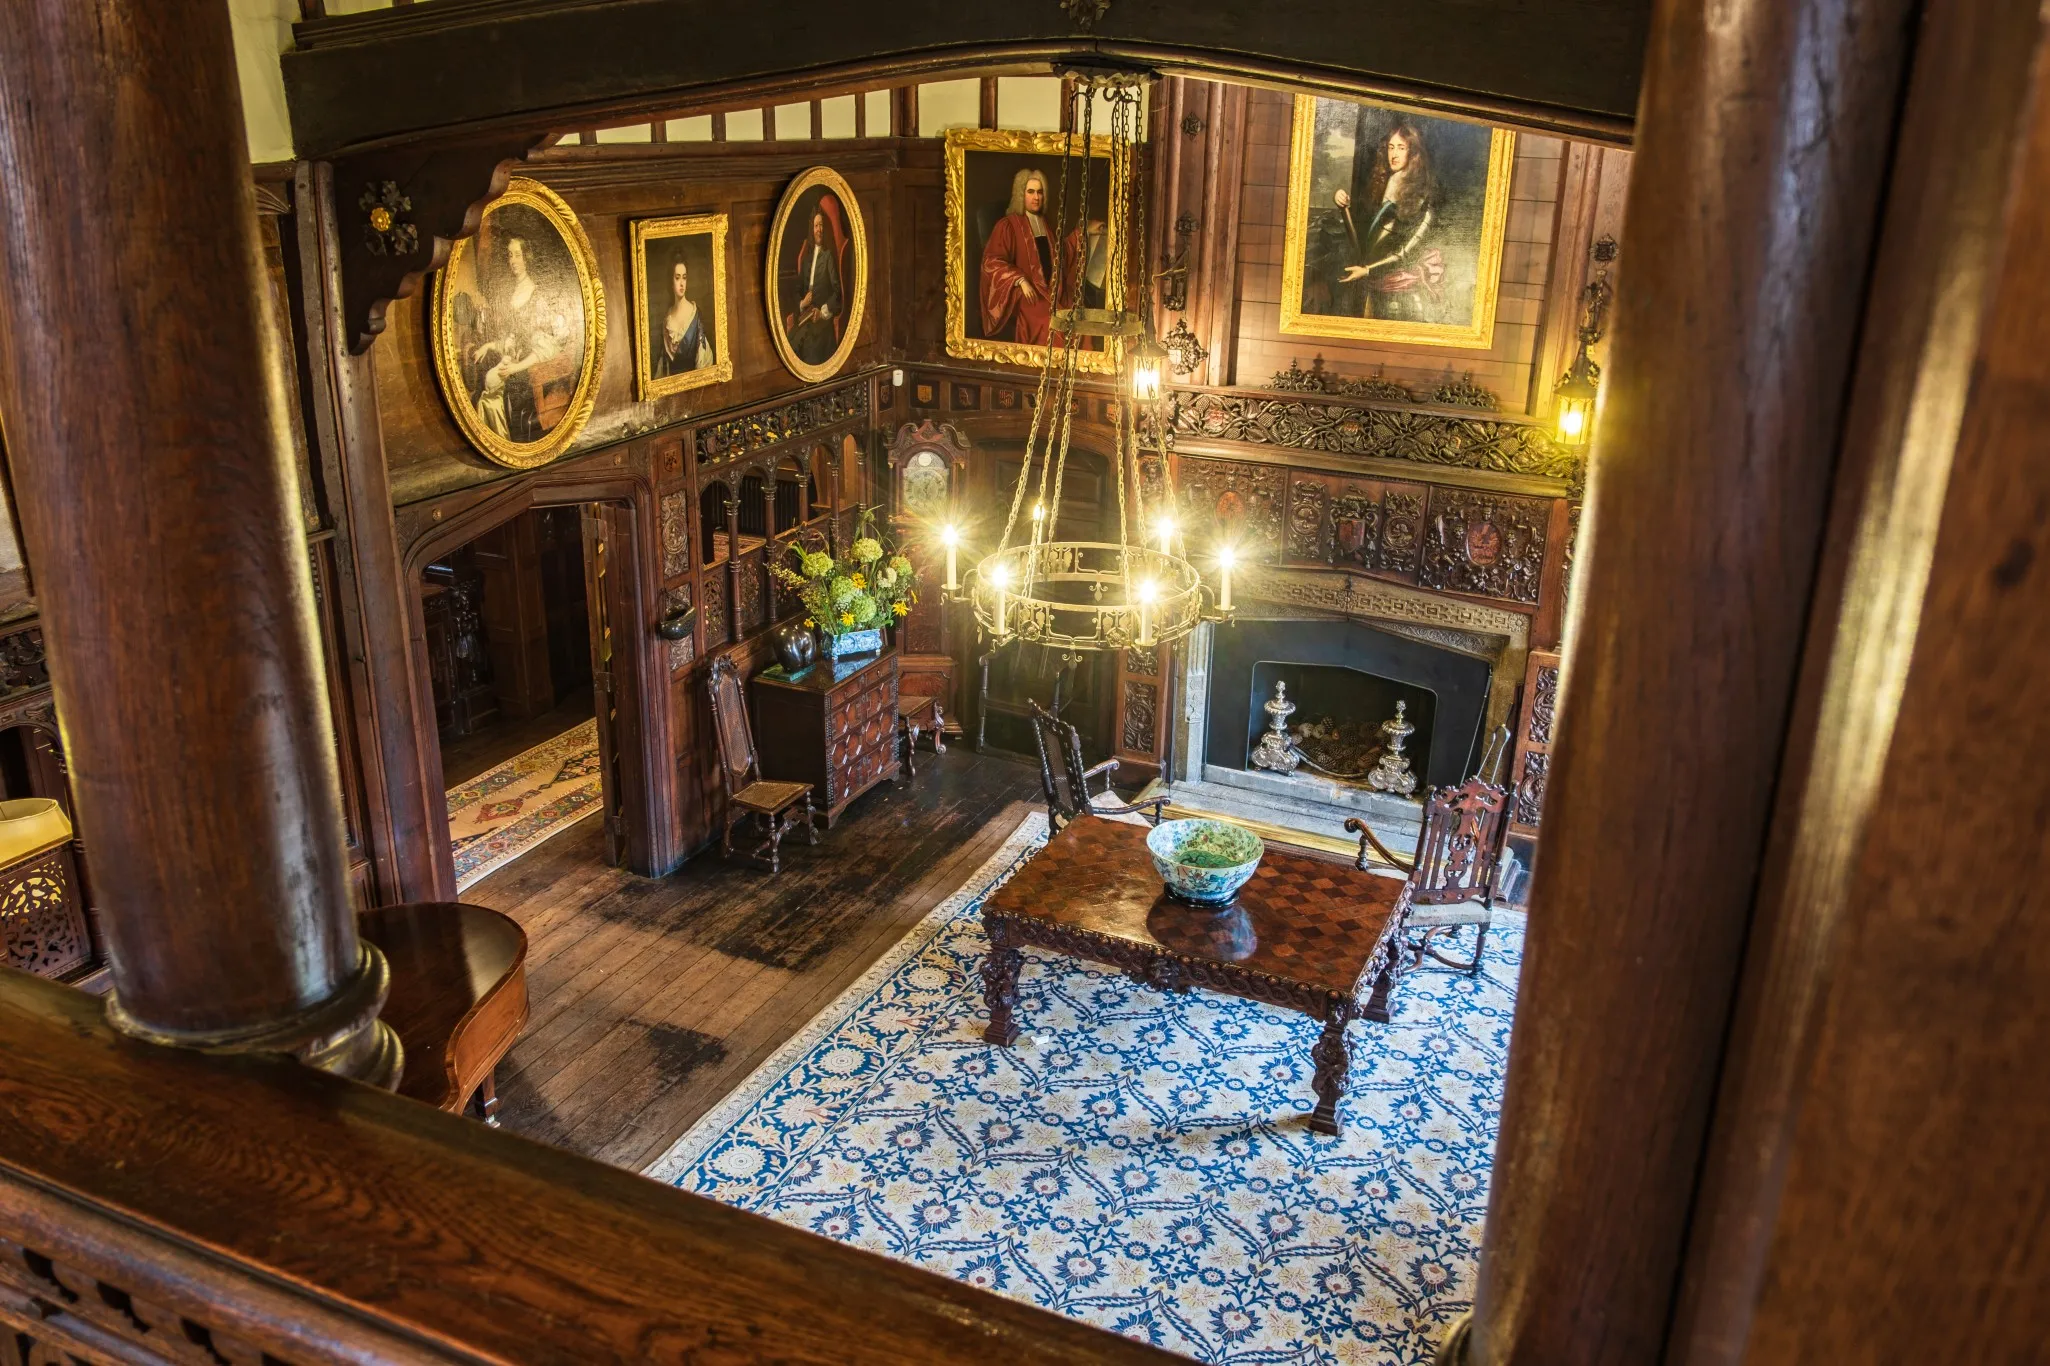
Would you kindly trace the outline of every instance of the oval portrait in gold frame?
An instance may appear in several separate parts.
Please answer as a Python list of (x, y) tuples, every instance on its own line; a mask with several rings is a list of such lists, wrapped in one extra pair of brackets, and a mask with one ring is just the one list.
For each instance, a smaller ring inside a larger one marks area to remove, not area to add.
[(802, 173), (784, 193), (769, 233), (765, 293), (771, 336), (784, 363), (796, 376), (811, 383), (829, 379), (844, 367), (858, 341), (867, 301), (869, 254), (864, 221), (848, 182), (833, 169), (818, 166)]
[(503, 194), (486, 208), (477, 236), (454, 242), (446, 265), (437, 273), (432, 302), (431, 332), (437, 376), (450, 412), (465, 437), (486, 457), (502, 466), (524, 469), (549, 463), (567, 450), (587, 423), (594, 407), (605, 338), (605, 310), (593, 249), (574, 213), (560, 197), (536, 181), (514, 177)]

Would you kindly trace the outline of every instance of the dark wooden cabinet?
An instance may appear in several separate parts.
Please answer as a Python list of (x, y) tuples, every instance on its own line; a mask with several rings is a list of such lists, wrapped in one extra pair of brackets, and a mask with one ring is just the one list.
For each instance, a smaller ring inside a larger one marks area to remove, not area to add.
[(753, 678), (751, 705), (756, 743), (764, 778), (811, 782), (816, 790), (815, 808), (824, 812), (828, 828), (854, 799), (898, 771), (897, 710), (900, 663), (896, 649), (869, 658), (836, 662), (823, 661), (791, 677), (774, 668)]

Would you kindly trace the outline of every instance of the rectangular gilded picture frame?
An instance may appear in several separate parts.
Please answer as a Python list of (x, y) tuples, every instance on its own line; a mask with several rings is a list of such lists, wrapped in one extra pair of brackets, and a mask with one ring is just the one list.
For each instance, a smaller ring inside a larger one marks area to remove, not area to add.
[(642, 402), (733, 379), (734, 370), (726, 261), (728, 217), (722, 213), (637, 220), (631, 226), (630, 254), (632, 279), (636, 392)]
[[(1093, 135), (1088, 148), (1089, 212), (1078, 216), (1083, 162), (1081, 135), (953, 128), (945, 134), (945, 160), (947, 353), (953, 357), (1041, 368), (1053, 336), (1044, 266), (1054, 263), (1062, 280), (1060, 305), (1121, 309), (1128, 282), (1111, 278), (1107, 263), (1119, 257), (1130, 213), (1124, 189), (1111, 185), (1112, 141), (1108, 135)], [(1078, 371), (1115, 374), (1120, 361), (1116, 340), (1090, 337), (1076, 355)], [(1034, 178), (1042, 182), (1040, 216), (1047, 227), (1045, 255), (1041, 257), (1028, 206)], [(1072, 141), (1074, 156), (1067, 161), (1071, 227), (1064, 235), (1057, 230), (1063, 163)], [(1057, 260), (1051, 240), (1056, 234), (1065, 238)]]
[(1515, 149), (1513, 131), (1352, 101), (1299, 94), (1294, 101), (1279, 324), (1282, 334), (1475, 349), (1492, 347)]

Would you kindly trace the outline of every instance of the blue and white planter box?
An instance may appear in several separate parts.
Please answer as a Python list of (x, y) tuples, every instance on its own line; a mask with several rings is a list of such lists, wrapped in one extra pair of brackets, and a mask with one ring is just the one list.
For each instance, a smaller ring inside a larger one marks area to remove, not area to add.
[(822, 636), (821, 653), (826, 658), (835, 659), (868, 654), (879, 653), (883, 647), (883, 632), (879, 627), (866, 630), (847, 632), (837, 636)]

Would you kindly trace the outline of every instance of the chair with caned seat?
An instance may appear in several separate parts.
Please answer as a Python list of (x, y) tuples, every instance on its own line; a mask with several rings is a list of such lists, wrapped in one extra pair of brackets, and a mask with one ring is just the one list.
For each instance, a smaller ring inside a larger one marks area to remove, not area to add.
[(767, 837), (749, 856), (760, 863), (765, 852), (772, 873), (780, 871), (780, 841), (790, 827), (792, 815), (801, 808), (801, 818), (810, 843), (817, 844), (818, 836), (811, 801), (811, 783), (762, 779), (740, 674), (729, 656), (720, 655), (710, 665), (708, 684), (726, 802), (721, 857), (731, 858), (734, 826), (749, 814), (760, 819)]
[[(1492, 919), (1496, 871), (1506, 835), (1507, 790), (1474, 776), (1461, 784), (1433, 790), (1425, 805), (1423, 826), (1414, 856), (1405, 858), (1392, 852), (1360, 818), (1347, 818), (1345, 828), (1361, 838), (1356, 867), (1366, 869), (1370, 847), (1389, 863), (1408, 875), (1396, 909), (1410, 968), (1419, 967), (1427, 954), (1447, 966), (1474, 976)], [(1472, 960), (1460, 961), (1446, 956), (1433, 946), (1436, 939), (1452, 937), (1466, 924), (1478, 927)], [(1411, 928), (1423, 932), (1415, 941), (1405, 938)]]

